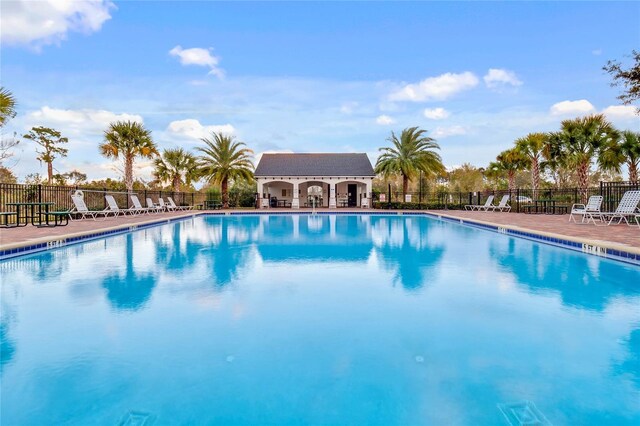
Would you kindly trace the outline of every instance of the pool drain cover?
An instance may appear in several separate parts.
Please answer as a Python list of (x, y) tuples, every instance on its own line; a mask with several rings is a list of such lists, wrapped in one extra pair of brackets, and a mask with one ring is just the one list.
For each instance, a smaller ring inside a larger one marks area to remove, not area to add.
[(150, 426), (153, 422), (153, 416), (149, 413), (142, 412), (138, 411), (129, 411), (123, 418), (119, 424), (119, 426)]
[(551, 426), (551, 424), (542, 413), (537, 408), (533, 402), (529, 401), (518, 402), (505, 404), (498, 404), (498, 407), (505, 417), (508, 423), (512, 426)]

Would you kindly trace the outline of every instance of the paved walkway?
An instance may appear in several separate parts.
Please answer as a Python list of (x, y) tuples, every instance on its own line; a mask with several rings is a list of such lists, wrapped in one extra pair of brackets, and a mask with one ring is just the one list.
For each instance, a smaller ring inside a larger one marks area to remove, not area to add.
[[(429, 213), (469, 219), (536, 232), (551, 233), (571, 239), (585, 240), (597, 243), (629, 247), (636, 251), (640, 251), (640, 230), (638, 226), (631, 227), (624, 225), (619, 225), (604, 227), (591, 225), (580, 225), (568, 222), (569, 215), (533, 215), (517, 213), (474, 212), (451, 210), (436, 210)], [(20, 228), (0, 229), (0, 249), (26, 245), (109, 229), (124, 228), (134, 224), (157, 221), (176, 217), (189, 216), (200, 213), (187, 211), (136, 216), (131, 216), (94, 220), (88, 219), (77, 221), (72, 221), (67, 227), (39, 228), (30, 225)], [(292, 209), (271, 209), (260, 211), (265, 213), (272, 212), (292, 212)], [(342, 213), (351, 212), (358, 213), (364, 211), (359, 209), (337, 209)], [(319, 209), (317, 210), (334, 212), (337, 210)], [(309, 212), (309, 209), (301, 209), (300, 212)], [(217, 209), (216, 213), (224, 212)], [(250, 213), (254, 210), (245, 210)]]
[(626, 225), (596, 226), (592, 224), (581, 224), (569, 223), (569, 215), (553, 215), (514, 213), (485, 212), (450, 210), (446, 211), (438, 210), (430, 213), (445, 215), (490, 223), (497, 225), (505, 225), (533, 231), (538, 231), (565, 236), (570, 238), (601, 242), (613, 243), (633, 248), (640, 249), (640, 229), (637, 225), (632, 227)]

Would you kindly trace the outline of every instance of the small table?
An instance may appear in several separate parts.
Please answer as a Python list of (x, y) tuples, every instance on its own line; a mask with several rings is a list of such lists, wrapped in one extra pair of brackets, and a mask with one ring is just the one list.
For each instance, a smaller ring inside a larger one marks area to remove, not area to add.
[(348, 205), (348, 200), (346, 199), (342, 199), (338, 200), (339, 205), (342, 207), (347, 207)]
[[(7, 206), (12, 206), (16, 208), (16, 220), (17, 226), (26, 226), (30, 220), (32, 225), (37, 227), (54, 226), (58, 226), (58, 220), (54, 219), (54, 223), (50, 223), (49, 219), (50, 213), (49, 208), (56, 203), (50, 202), (14, 202), (12, 203), (6, 203)], [(20, 225), (21, 219), (24, 219), (24, 224)], [(42, 218), (44, 214), (44, 225)]]

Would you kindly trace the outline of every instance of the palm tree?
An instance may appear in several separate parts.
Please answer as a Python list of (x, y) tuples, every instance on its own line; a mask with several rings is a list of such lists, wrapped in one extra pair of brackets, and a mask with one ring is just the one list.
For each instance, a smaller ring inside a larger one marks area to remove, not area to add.
[(516, 147), (502, 152), (496, 157), (496, 161), (490, 163), (487, 170), (487, 174), (497, 176), (497, 175), (506, 174), (508, 179), (508, 189), (511, 191), (515, 189), (516, 185), (515, 181), (516, 173), (524, 168), (528, 165), (528, 159)]
[(197, 176), (196, 157), (190, 153), (181, 148), (165, 149), (161, 156), (155, 159), (154, 163), (155, 169), (153, 173), (155, 178), (159, 181), (170, 183), (174, 191), (180, 191), (183, 184), (188, 186), (191, 185), (192, 181), (197, 180)]
[(108, 158), (117, 158), (122, 157), (124, 161), (124, 175), (125, 185), (128, 191), (133, 190), (133, 169), (135, 157), (151, 158), (158, 153), (156, 146), (151, 137), (151, 131), (147, 130), (142, 124), (132, 121), (117, 121), (110, 124), (108, 129), (104, 133), (105, 142), (99, 146), (101, 154)]
[(527, 158), (530, 165), (532, 183), (533, 197), (537, 199), (537, 192), (540, 186), (540, 170), (544, 156), (544, 153), (547, 146), (548, 135), (544, 133), (531, 133), (522, 138), (516, 139), (515, 143), (516, 149), (522, 155)]
[(434, 139), (425, 135), (426, 131), (417, 127), (405, 128), (401, 133), (399, 138), (392, 132), (390, 137), (386, 139), (394, 145), (391, 147), (384, 147), (379, 149), (382, 153), (376, 163), (375, 172), (381, 174), (386, 178), (399, 174), (402, 176), (403, 186), (403, 195), (407, 194), (409, 181), (413, 180), (421, 171), (428, 176), (433, 176), (444, 172), (445, 168), (442, 162), (440, 155), (433, 150), (441, 149)]
[(559, 153), (564, 158), (567, 165), (574, 168), (578, 175), (578, 184), (583, 202), (586, 202), (591, 163), (595, 160), (602, 170), (615, 169), (615, 161), (611, 161), (611, 153), (609, 149), (619, 136), (619, 134), (610, 122), (608, 122), (603, 114), (596, 114), (584, 117), (561, 121), (561, 131), (550, 133), (550, 141), (556, 146)]
[(622, 132), (620, 140), (619, 149), (622, 156), (622, 162), (627, 165), (629, 174), (629, 181), (634, 185), (638, 185), (638, 169), (640, 165), (640, 132), (635, 132), (628, 130)]
[(237, 142), (233, 136), (213, 132), (210, 139), (204, 138), (201, 139), (206, 146), (197, 148), (202, 154), (199, 158), (198, 162), (199, 166), (198, 171), (200, 176), (204, 177), (211, 183), (221, 185), (222, 201), (224, 208), (228, 208), (228, 185), (230, 180), (243, 180), (249, 182), (253, 181), (253, 164), (250, 157), (254, 152), (247, 148), (242, 148), (247, 145), (242, 142)]
[(3, 127), (9, 119), (15, 117), (16, 113), (16, 102), (15, 98), (11, 92), (7, 89), (3, 87), (0, 87), (0, 127)]

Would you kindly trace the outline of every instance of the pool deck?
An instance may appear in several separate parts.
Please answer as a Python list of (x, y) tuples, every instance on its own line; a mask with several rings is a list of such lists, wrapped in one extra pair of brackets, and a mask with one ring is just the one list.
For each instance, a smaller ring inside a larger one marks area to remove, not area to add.
[(569, 215), (555, 215), (511, 213), (467, 211), (462, 210), (428, 211), (433, 214), (455, 218), (459, 218), (476, 222), (506, 227), (512, 229), (545, 235), (564, 238), (575, 241), (617, 249), (621, 249), (629, 252), (640, 253), (640, 229), (637, 225), (629, 226), (625, 224), (606, 226), (597, 226), (592, 223), (588, 224), (576, 224), (569, 221)]
[[(475, 212), (452, 210), (437, 210), (435, 211), (421, 211), (434, 215), (463, 219), (474, 222), (494, 225), (516, 230), (575, 241), (640, 254), (640, 229), (637, 225), (632, 227), (625, 225), (600, 226), (568, 223), (569, 215), (534, 215), (519, 213)], [(165, 221), (182, 217), (188, 217), (208, 212), (196, 211), (187, 211), (135, 216), (122, 216), (115, 218), (111, 217), (105, 220), (99, 219), (95, 221), (90, 219), (71, 221), (67, 227), (38, 228), (30, 225), (25, 227), (0, 229), (0, 250), (4, 250), (100, 232), (127, 228), (133, 225)], [(271, 213), (295, 213), (290, 209), (271, 209), (258, 211), (252, 210), (218, 210), (209, 212), (221, 214), (239, 212), (250, 213), (257, 212), (266, 214)], [(375, 210), (346, 209), (318, 209), (319, 212), (360, 213), (375, 213)], [(309, 213), (309, 209), (301, 209), (299, 213)], [(379, 213), (389, 213), (389, 210), (380, 210)], [(398, 211), (394, 213), (406, 213), (411, 211)]]

